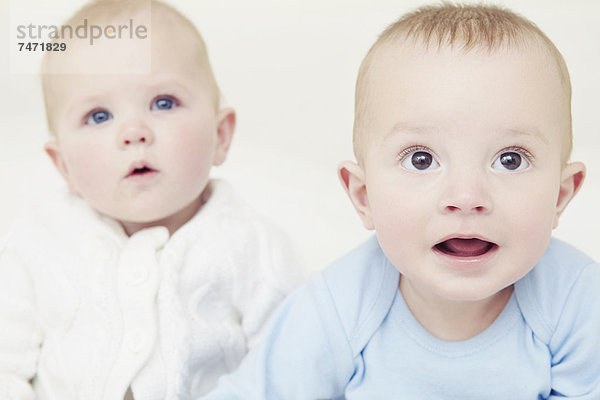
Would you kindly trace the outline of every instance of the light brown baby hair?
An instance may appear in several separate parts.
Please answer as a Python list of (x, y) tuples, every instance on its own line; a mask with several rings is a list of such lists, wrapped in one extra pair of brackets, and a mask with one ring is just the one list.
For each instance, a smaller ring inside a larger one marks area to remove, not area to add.
[(437, 5), (425, 6), (403, 16), (384, 31), (369, 50), (361, 65), (356, 83), (354, 128), (353, 137), (354, 152), (358, 162), (362, 164), (363, 149), (369, 136), (369, 120), (376, 117), (370, 99), (372, 95), (369, 91), (369, 72), (374, 60), (383, 54), (382, 49), (392, 44), (405, 43), (424, 46), (428, 49), (437, 49), (448, 46), (466, 52), (477, 50), (491, 53), (499, 49), (533, 49), (540, 50), (550, 56), (555, 62), (561, 81), (565, 98), (567, 119), (564, 131), (565, 139), (562, 152), (562, 162), (566, 163), (570, 156), (572, 144), (571, 111), (571, 87), (569, 73), (564, 59), (554, 44), (533, 22), (506, 9), (490, 5), (464, 5), (448, 3)]

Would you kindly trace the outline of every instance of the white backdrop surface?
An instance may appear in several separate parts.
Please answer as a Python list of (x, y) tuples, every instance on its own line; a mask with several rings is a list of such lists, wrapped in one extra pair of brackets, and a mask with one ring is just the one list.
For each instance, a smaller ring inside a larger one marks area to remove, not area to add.
[[(216, 0), (208, 1), (170, 0), (196, 24), (207, 42), (212, 65), (227, 103), (237, 110), (238, 124), (233, 146), (225, 165), (214, 170), (214, 176), (227, 178), (254, 207), (277, 223), (292, 237), (309, 270), (320, 269), (370, 235), (362, 226), (337, 180), (336, 167), (341, 160), (353, 158), (351, 143), (354, 83), (360, 61), (379, 32), (403, 13), (427, 2), (421, 1), (354, 0), (255, 0)], [(583, 189), (564, 214), (555, 235), (574, 244), (595, 258), (600, 259), (600, 27), (597, 21), (600, 10), (600, 0), (502, 0), (493, 3), (507, 6), (536, 22), (555, 43), (564, 55), (570, 70), (573, 86), (573, 108), (575, 147), (572, 159), (585, 161), (588, 168), (588, 177)], [(0, 234), (5, 233), (17, 211), (26, 209), (63, 184), (42, 150), (47, 134), (38, 77), (32, 74), (10, 74), (8, 64), (8, 44), (15, 34), (8, 29), (10, 11), (16, 0), (2, 0), (0, 44), (2, 49), (0, 112)], [(18, 0), (18, 7), (26, 7), (57, 26), (84, 2), (77, 0)]]

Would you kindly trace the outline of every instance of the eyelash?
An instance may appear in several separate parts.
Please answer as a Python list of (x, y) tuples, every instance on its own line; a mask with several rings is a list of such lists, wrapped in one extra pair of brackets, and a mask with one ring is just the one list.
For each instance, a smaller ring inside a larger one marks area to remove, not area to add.
[(91, 117), (97, 112), (101, 112), (101, 111), (105, 112), (110, 115), (112, 114), (106, 109), (102, 107), (97, 107), (91, 110), (83, 116), (82, 120), (82, 124), (85, 125), (90, 125), (88, 122)]
[(181, 103), (178, 98), (175, 97), (171, 95), (165, 94), (161, 94), (156, 96), (151, 100), (150, 105), (151, 108), (159, 99), (168, 99), (173, 102), (173, 106), (178, 108), (181, 104)]
[(497, 155), (494, 159), (494, 160), (499, 156), (504, 153), (510, 152), (514, 152), (517, 153), (522, 156), (525, 157), (530, 164), (534, 162), (535, 158), (535, 156), (523, 147), (521, 146), (512, 146), (503, 149), (497, 153)]
[[(494, 158), (495, 161), (501, 154), (509, 152), (514, 152), (526, 158), (527, 161), (531, 164), (533, 164), (535, 160), (535, 156), (530, 152), (521, 146), (510, 146), (499, 151)], [(396, 158), (398, 162), (402, 161), (411, 154), (421, 151), (427, 152), (436, 158), (435, 153), (429, 148), (423, 145), (415, 145), (407, 148), (403, 150), (398, 154)]]
[(422, 145), (415, 145), (407, 148), (398, 153), (397, 157), (397, 161), (401, 161), (411, 154), (421, 151), (427, 152), (433, 154), (431, 155), (435, 155), (433, 151), (427, 147)]
[[(174, 107), (179, 107), (181, 104), (180, 100), (174, 96), (166, 94), (161, 94), (156, 96), (151, 100), (150, 105), (151, 108), (157, 100), (166, 98), (172, 101)], [(85, 114), (82, 118), (82, 125), (88, 125), (89, 118), (95, 113), (99, 111), (104, 111), (110, 114), (108, 110), (102, 107), (96, 107)]]

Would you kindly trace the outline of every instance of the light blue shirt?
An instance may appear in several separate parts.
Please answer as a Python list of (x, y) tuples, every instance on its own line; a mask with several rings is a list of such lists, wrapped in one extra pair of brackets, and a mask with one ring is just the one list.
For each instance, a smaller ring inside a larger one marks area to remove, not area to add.
[(326, 399), (369, 400), (392, 399), (423, 400), (560, 399), (600, 400), (600, 266), (579, 251), (553, 238), (543, 257), (531, 272), (516, 283), (512, 296), (500, 315), (486, 331), (466, 341), (449, 342), (434, 338), (414, 319), (398, 289), (399, 272), (389, 263), (374, 237), (316, 276), (283, 304), (271, 324), (260, 346), (246, 358), (237, 372), (221, 379), (218, 389), (202, 399), (207, 400), (307, 400)]

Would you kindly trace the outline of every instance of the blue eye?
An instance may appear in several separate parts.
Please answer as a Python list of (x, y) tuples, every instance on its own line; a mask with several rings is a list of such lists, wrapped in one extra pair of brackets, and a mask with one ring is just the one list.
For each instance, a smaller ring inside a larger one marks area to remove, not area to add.
[(174, 99), (173, 99), (169, 97), (158, 97), (153, 103), (151, 107), (151, 110), (167, 110), (171, 109), (176, 106)]
[(492, 165), (492, 168), (497, 169), (508, 171), (518, 171), (526, 169), (530, 166), (530, 157), (526, 154), (516, 151), (503, 151), (495, 160)]
[(108, 111), (102, 110), (97, 110), (99, 111), (92, 112), (88, 117), (86, 121), (86, 124), (90, 125), (94, 125), (102, 123), (113, 118), (113, 117)]

